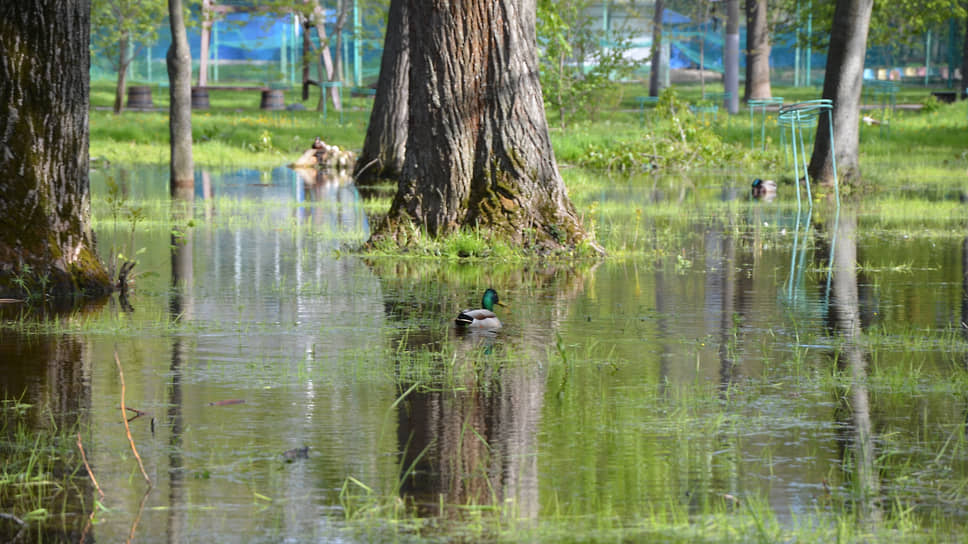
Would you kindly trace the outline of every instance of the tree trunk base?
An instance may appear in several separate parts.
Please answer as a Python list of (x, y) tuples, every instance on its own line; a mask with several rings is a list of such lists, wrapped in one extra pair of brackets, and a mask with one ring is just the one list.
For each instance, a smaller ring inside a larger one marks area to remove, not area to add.
[[(542, 256), (567, 256), (584, 255), (605, 256), (605, 250), (581, 229), (577, 222), (567, 223), (555, 223), (549, 226), (536, 227), (532, 224), (517, 226), (510, 221), (499, 222), (489, 221), (486, 228), (477, 231), (491, 244), (502, 242), (517, 249), (525, 255)], [(441, 237), (456, 236), (476, 227), (454, 227), (442, 235), (433, 235), (404, 213), (388, 215), (379, 225), (364, 246), (366, 250), (394, 248), (403, 250), (418, 249), (423, 245), (441, 241)]]
[(82, 248), (72, 263), (66, 265), (63, 258), (58, 259), (52, 264), (47, 259), (26, 259), (20, 254), (21, 264), (19, 269), (10, 264), (0, 271), (0, 298), (16, 298), (25, 300), (64, 299), (80, 296), (96, 298), (108, 295), (113, 291), (113, 284), (105, 269), (93, 252), (86, 248)]

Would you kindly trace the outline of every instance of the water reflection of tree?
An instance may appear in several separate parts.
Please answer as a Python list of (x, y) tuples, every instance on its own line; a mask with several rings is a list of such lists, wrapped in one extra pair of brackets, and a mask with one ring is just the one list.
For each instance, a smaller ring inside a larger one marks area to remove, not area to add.
[[(78, 542), (86, 538), (84, 528), (95, 503), (94, 488), (86, 473), (74, 441), (74, 432), (80, 432), (87, 452), (91, 455), (92, 441), (88, 432), (92, 400), (91, 387), (91, 349), (88, 342), (67, 334), (53, 334), (48, 336), (24, 335), (10, 329), (0, 329), (0, 390), (5, 400), (32, 407), (21, 420), (16, 411), (5, 406), (0, 413), (0, 432), (4, 435), (0, 453), (9, 468), (20, 466), (31, 479), (29, 486), (14, 486), (21, 490), (20, 497), (4, 493), (0, 498), (0, 511), (23, 516), (21, 500), (26, 496), (31, 507), (44, 507), (53, 516), (44, 524), (30, 523), (20, 537), (20, 541)], [(32, 456), (30, 448), (23, 450), (14, 449), (26, 438), (11, 436), (25, 430), (29, 433), (26, 439), (37, 441), (35, 445), (57, 444), (55, 451), (46, 450), (40, 463), (28, 470), (26, 459)], [(13, 542), (21, 527), (0, 519), (0, 541)], [(105, 298), (83, 308), (64, 309), (73, 315), (102, 310)], [(53, 310), (51, 314), (37, 317), (56, 320), (61, 318), (60, 313)], [(35, 481), (37, 469), (45, 476)], [(54, 490), (54, 484), (61, 487), (59, 493)]]
[[(961, 321), (960, 325), (963, 336), (968, 340), (968, 237), (967, 235), (962, 244), (962, 288), (961, 311)], [(968, 358), (965, 362), (966, 369), (968, 367)]]
[[(568, 312), (569, 303), (582, 290), (586, 270), (558, 267), (508, 267), (489, 270), (489, 279), (506, 293), (540, 294), (541, 304), (528, 306), (523, 300), (513, 306), (514, 324), (493, 335), (469, 333), (458, 337), (451, 334), (453, 316), (467, 301), (454, 293), (469, 290), (460, 270), (442, 266), (430, 267), (397, 261), (372, 264), (382, 281), (386, 312), (391, 321), (419, 321), (429, 314), (446, 326), (409, 328), (390, 341), (402, 353), (430, 352), (436, 362), (433, 372), (442, 377), (441, 383), (429, 383), (408, 395), (398, 408), (398, 439), (403, 470), (414, 469), (403, 477), (401, 493), (417, 502), (424, 514), (457, 517), (462, 505), (510, 507), (515, 519), (534, 519), (538, 513), (537, 435), (544, 398), (547, 366), (543, 359), (559, 325)], [(401, 392), (414, 384), (410, 378), (399, 376)], [(414, 291), (438, 294), (426, 297), (414, 296)], [(444, 513), (436, 507), (445, 504)]]
[(839, 406), (836, 412), (840, 433), (838, 440), (846, 479), (852, 484), (859, 522), (874, 523), (880, 520), (882, 514), (879, 503), (880, 485), (875, 463), (876, 457), (871, 419), (870, 396), (867, 387), (867, 354), (861, 343), (862, 332), (859, 299), (857, 263), (857, 211), (843, 208), (836, 226), (836, 244), (830, 251), (832, 259), (832, 289), (828, 314), (828, 320), (833, 332), (840, 335), (842, 342), (839, 352), (834, 354), (839, 370), (845, 374), (847, 379), (838, 393)]
[[(719, 388), (722, 401), (728, 404), (730, 389), (739, 377), (743, 336), (742, 323), (753, 315), (753, 303), (751, 298), (754, 288), (752, 276), (738, 271), (752, 269), (752, 261), (756, 256), (753, 251), (741, 252), (737, 250), (741, 237), (737, 236), (733, 215), (724, 221), (713, 225), (706, 231), (704, 243), (705, 251), (705, 267), (704, 314), (707, 320), (707, 329), (715, 332), (718, 343)], [(724, 465), (721, 471), (713, 472), (721, 490), (736, 494), (741, 487), (740, 478), (739, 456), (731, 456), (719, 459)], [(717, 448), (720, 452), (738, 449), (736, 434), (725, 430), (716, 435)], [(698, 486), (701, 490), (707, 486)]]
[[(169, 486), (167, 532), (169, 542), (179, 542), (184, 540), (188, 523), (185, 507), (187, 489), (184, 480), (184, 464), (182, 459), (184, 426), (183, 421), (184, 402), (181, 382), (184, 364), (188, 357), (189, 344), (182, 335), (174, 334), (172, 340), (169, 394), (167, 416), (170, 432), (168, 448), (168, 470)], [(192, 288), (194, 283), (194, 228), (175, 228), (171, 235), (171, 286), (169, 306), (169, 318), (172, 322), (191, 321), (194, 315), (194, 301)], [(176, 203), (173, 209), (173, 225), (185, 225), (192, 216), (192, 207), (190, 203)]]

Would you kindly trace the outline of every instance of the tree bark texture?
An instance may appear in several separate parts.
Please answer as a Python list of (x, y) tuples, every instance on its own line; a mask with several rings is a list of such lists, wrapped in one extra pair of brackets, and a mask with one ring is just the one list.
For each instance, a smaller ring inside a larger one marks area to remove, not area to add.
[(811, 179), (825, 185), (831, 185), (834, 181), (833, 159), (831, 143), (836, 152), (836, 169), (841, 181), (847, 183), (859, 177), (859, 110), (862, 91), (863, 73), (867, 38), (873, 4), (873, 0), (837, 0), (832, 25), (822, 96), (833, 101), (833, 143), (829, 136), (830, 127), (827, 115), (822, 115), (819, 120), (814, 147), (808, 170)]
[(744, 100), (768, 98), (772, 97), (770, 79), (770, 68), (769, 61), (771, 48), (768, 23), (767, 0), (747, 0), (746, 4), (747, 30), (746, 44), (747, 48), (746, 76), (744, 94)]
[(663, 27), (662, 22), (664, 10), (664, 0), (656, 0), (654, 5), (653, 22), (653, 36), (650, 54), (649, 96), (653, 97), (657, 97), (659, 93), (661, 84), (660, 79), (661, 55), (662, 35)]
[(724, 49), (723, 47), (724, 61), (724, 91), (730, 95), (726, 98), (726, 108), (730, 114), (737, 114), (739, 99), (738, 92), (739, 56), (739, 0), (726, 0), (727, 16)]
[[(381, 179), (398, 179), (402, 171), (406, 147), (408, 120), (409, 73), (409, 57), (407, 0), (391, 0), (387, 22), (387, 29), (376, 93), (363, 147), (354, 169), (354, 176), (358, 184), (365, 184)], [(397, 32), (389, 31), (393, 28), (401, 29)]]
[(389, 236), (402, 243), (412, 221), (434, 236), (455, 231), (462, 226), (483, 225), (517, 243), (535, 249), (573, 247), (586, 238), (559, 173), (550, 143), (538, 73), (535, 28), (535, 2), (527, 0), (478, 0), (452, 3), (441, 0), (409, 0), (410, 83), (408, 133), (405, 158), (397, 193), (387, 217), (373, 239)]
[(191, 199), (194, 194), (194, 170), (192, 140), (191, 109), (191, 88), (192, 64), (185, 26), (182, 0), (169, 0), (169, 13), (172, 41), (167, 53), (167, 67), (170, 85), (170, 195), (183, 200)]
[(59, 296), (79, 293), (101, 294), (110, 290), (110, 282), (104, 267), (95, 254), (95, 242), (90, 226), (90, 212), (88, 130), (90, 43), (90, 0), (19, 0), (0, 4), (0, 292), (7, 296), (22, 296), (27, 289), (42, 288), (49, 294)]

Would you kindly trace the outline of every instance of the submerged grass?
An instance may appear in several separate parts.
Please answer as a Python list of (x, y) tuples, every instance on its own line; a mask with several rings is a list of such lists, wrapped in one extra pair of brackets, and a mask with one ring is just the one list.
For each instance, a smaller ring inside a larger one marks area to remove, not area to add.
[[(852, 447), (845, 447), (840, 461), (830, 466), (822, 481), (803, 483), (817, 488), (815, 502), (787, 510), (771, 505), (770, 491), (755, 484), (756, 469), (749, 482), (734, 478), (742, 442), (769, 436), (769, 428), (804, 425), (802, 409), (792, 411), (788, 393), (774, 383), (739, 380), (723, 386), (703, 380), (675, 385), (660, 381), (632, 386), (638, 392), (632, 405), (620, 403), (606, 382), (625, 380), (622, 374), (632, 363), (618, 360), (603, 346), (567, 344), (559, 337), (540, 366), (546, 367), (548, 425), (569, 425), (567, 434), (545, 429), (548, 441), (540, 451), (516, 453), (536, 456), (543, 480), (538, 504), (508, 485), (507, 474), (493, 470), (492, 462), (513, 454), (498, 437), (487, 438), (476, 430), (472, 411), (458, 418), (462, 447), (442, 456), (440, 443), (401, 459), (398, 484), (383, 490), (348, 476), (339, 494), (349, 532), (368, 539), (414, 541), (488, 540), (493, 541), (576, 542), (659, 540), (665, 542), (798, 542), (857, 541), (948, 542), (965, 531), (962, 508), (968, 487), (962, 471), (953, 472), (950, 467), (968, 463), (968, 442), (962, 428), (947, 428), (938, 444), (912, 439), (889, 429), (878, 430), (876, 458), (868, 459), (884, 483), (874, 495), (857, 482), (859, 466)], [(522, 355), (483, 348), (467, 352), (460, 342), (445, 341), (432, 347), (412, 347), (404, 338), (391, 356), (400, 363), (394, 377), (406, 389), (394, 406), (417, 392), (459, 409), (464, 404), (447, 400), (467, 396), (500, 396), (502, 387), (492, 380), (521, 364)], [(415, 466), (428, 457), (439, 470), (451, 465), (461, 467), (461, 480), (485, 478), (484, 493), (467, 495), (446, 486), (429, 503), (405, 492), (403, 483), (414, 476)], [(596, 491), (597, 479), (585, 480), (598, 469), (594, 461), (579, 459), (588, 443), (609, 444), (609, 455), (623, 457), (629, 488), (606, 496)], [(799, 390), (805, 397), (832, 398), (848, 412), (853, 409), (845, 399), (858, 384), (845, 372), (814, 369)], [(866, 385), (880, 406), (892, 406), (882, 398), (891, 394), (900, 402), (910, 401), (912, 392), (884, 379), (874, 367)], [(664, 479), (644, 487), (643, 472), (670, 471), (687, 477), (684, 489), (662, 489)], [(951, 508), (949, 516), (921, 505), (937, 492)], [(692, 462), (712, 471), (709, 481), (693, 481)], [(783, 367), (814, 365), (803, 351)], [(761, 463), (780, 463), (766, 447)], [(453, 369), (459, 366), (466, 370), (456, 378)], [(734, 477), (722, 482), (721, 470)], [(554, 442), (573, 435), (575, 442)], [(914, 396), (933, 393), (921, 388)], [(497, 458), (483, 452), (503, 452)]]
[[(91, 511), (94, 506), (92, 485), (84, 470), (75, 443), (76, 430), (56, 423), (54, 416), (43, 408), (25, 404), (17, 399), (0, 399), (0, 509), (5, 515), (0, 520), (0, 536), (6, 541), (13, 542), (21, 539), (37, 541), (77, 534), (86, 521), (79, 513)], [(35, 420), (38, 416), (45, 419), (44, 429), (38, 429)]]
[[(351, 380), (393, 385), (401, 394), (391, 412), (421, 395), (457, 438), (458, 448), (442, 455), (439, 444), (400, 456), (393, 482), (378, 484), (361, 475), (346, 475), (338, 497), (349, 532), (367, 540), (772, 542), (783, 541), (944, 541), (958, 539), (964, 530), (968, 453), (960, 411), (968, 380), (963, 364), (968, 352), (961, 329), (870, 327), (859, 342), (870, 364), (859, 378), (838, 367), (844, 348), (826, 334), (799, 324), (795, 299), (786, 322), (743, 338), (745, 323), (735, 315), (730, 335), (672, 339), (678, 350), (661, 356), (636, 347), (636, 358), (585, 338), (547, 341), (548, 353), (534, 353), (505, 338), (496, 343), (451, 337), (450, 328), (425, 317), (468, 301), (464, 288), (492, 283), (529, 289), (571, 275), (593, 279), (592, 263), (527, 263), (514, 249), (476, 229), (441, 240), (426, 240), (403, 256), (396, 248), (379, 248), (366, 257), (384, 292), (384, 311), (394, 322), (381, 331), (388, 343), (339, 353), (311, 350), (312, 365), (287, 355), (252, 353), (242, 365), (208, 363), (194, 368), (232, 380), (263, 384), (337, 383), (343, 364), (352, 366)], [(760, 257), (763, 246), (791, 248), (795, 211), (787, 184), (778, 203), (753, 203), (746, 198), (751, 172), (783, 173), (780, 152), (746, 153), (750, 126), (741, 114), (727, 127), (694, 125), (693, 130), (711, 129), (739, 163), (709, 175), (644, 175), (633, 179), (570, 167), (563, 174), (583, 219), (612, 258), (702, 280), (709, 271), (708, 236), (734, 237), (740, 250)], [(860, 242), (910, 236), (916, 243), (964, 237), (965, 208), (959, 201), (965, 166), (957, 122), (914, 114), (898, 116), (890, 135), (864, 129), (863, 168), (874, 174), (896, 167), (904, 172), (899, 183), (885, 176), (885, 188), (910, 188), (863, 199), (857, 210)], [(205, 165), (277, 165), (301, 150), (318, 130), (326, 141), (356, 148), (361, 142), (365, 111), (351, 112), (342, 127), (313, 113), (269, 115), (235, 110), (238, 106), (213, 95), (214, 112), (196, 116), (197, 158)], [(140, 309), (134, 316), (122, 312), (74, 313), (61, 317), (25, 313), (5, 321), (3, 326), (32, 334), (70, 333), (130, 336), (234, 332), (238, 337), (304, 331), (295, 321), (282, 323), (251, 315), (254, 305), (238, 304), (236, 320), (181, 320), (161, 304)], [(225, 232), (276, 232), (283, 238), (319, 241), (335, 256), (362, 242), (366, 232), (298, 222), (293, 218), (311, 204), (219, 196), (197, 209), (192, 228), (199, 238)], [(44, 465), (62, 459), (74, 478), (78, 472), (63, 439), (2, 428), (11, 438), (0, 495), (21, 502), (4, 509), (26, 519), (34, 512), (53, 512), (47, 504), (70, 484), (48, 485), (60, 468)], [(92, 116), (92, 154), (118, 162), (162, 164), (167, 161), (166, 121), (163, 113), (127, 113), (120, 117), (96, 111)], [(142, 266), (163, 270), (169, 267), (171, 222), (166, 198), (133, 198), (114, 207), (94, 196), (95, 228), (115, 231), (116, 249), (130, 255), (154, 236), (158, 257)], [(642, 164), (642, 131), (632, 105), (602, 122), (578, 123), (573, 130), (552, 133), (562, 163), (582, 164), (594, 147), (602, 164)], [(857, 483), (859, 463), (851, 451), (852, 396), (862, 387), (888, 417), (876, 431), (877, 457), (871, 461), (885, 483), (873, 499)], [(771, 503), (772, 486), (781, 487), (783, 464), (809, 457), (817, 465), (794, 484), (816, 490), (815, 501), (795, 508)], [(404, 485), (429, 458), (478, 488), (438, 488), (435, 497), (409, 495)], [(893, 255), (865, 258), (860, 271), (871, 286), (886, 274), (910, 274), (925, 263)], [(295, 284), (283, 275), (266, 291), (277, 298), (328, 294), (327, 283)], [(719, 382), (700, 371), (701, 354), (717, 349), (738, 367)], [(817, 436), (809, 447), (832, 450), (791, 452), (777, 437), (780, 428)], [(814, 217), (820, 226), (809, 238), (811, 252), (828, 241), (832, 215), (818, 203)], [(506, 427), (531, 432), (537, 442), (488, 434), (488, 426), (501, 416)], [(389, 207), (389, 192), (359, 204), (373, 223)], [(532, 460), (542, 479), (531, 497), (511, 484), (538, 475), (524, 472)], [(167, 274), (147, 289), (167, 301)], [(914, 437), (894, 422), (920, 417)], [(911, 136), (925, 137), (910, 161)], [(808, 273), (824, 274), (826, 265), (818, 258)], [(653, 311), (640, 322), (622, 325), (652, 327)], [(752, 360), (763, 365), (758, 374), (742, 366)], [(326, 325), (326, 334), (339, 335), (339, 326)], [(135, 223), (129, 216), (134, 208), (144, 215)], [(642, 198), (642, 184), (654, 190)], [(263, 369), (284, 366), (269, 376)]]

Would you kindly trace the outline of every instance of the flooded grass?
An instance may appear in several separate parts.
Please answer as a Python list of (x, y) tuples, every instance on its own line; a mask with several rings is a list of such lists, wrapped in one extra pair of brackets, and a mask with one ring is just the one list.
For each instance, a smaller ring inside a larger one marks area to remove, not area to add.
[(56, 417), (48, 411), (49, 407), (33, 406), (14, 399), (5, 398), (0, 403), (0, 508), (4, 512), (0, 519), (0, 537), (9, 542), (71, 539), (82, 534), (87, 521), (86, 513), (94, 510), (95, 504), (90, 482), (83, 468), (76, 444), (80, 436), (75, 427), (69, 427), (64, 416)]
[[(3, 305), (0, 332), (0, 374), (8, 406), (51, 406), (41, 413), (84, 415), (79, 426), (90, 463), (104, 492), (91, 535), (105, 541), (125, 540), (133, 529), (141, 541), (235, 539), (258, 541), (640, 541), (696, 542), (949, 541), (959, 538), (968, 522), (968, 447), (965, 434), (968, 347), (963, 301), (966, 210), (949, 184), (844, 202), (839, 210), (818, 199), (807, 217), (787, 191), (770, 204), (748, 200), (748, 174), (715, 172), (700, 176), (608, 178), (574, 168), (564, 171), (573, 200), (610, 255), (601, 259), (526, 259), (495, 245), (481, 232), (467, 232), (405, 255), (355, 251), (390, 200), (384, 195), (367, 201), (351, 185), (312, 185), (283, 169), (208, 170), (212, 192), (198, 197), (190, 221), (171, 219), (165, 171), (134, 169), (93, 174), (95, 225), (101, 247), (139, 259), (130, 308), (115, 299), (74, 311)], [(75, 537), (97, 502), (66, 433), (33, 416), (8, 435), (24, 455), (6, 472), (58, 485), (3, 488), (4, 507), (37, 532), (68, 521)], [(495, 287), (506, 303), (499, 332), (460, 334), (451, 324), (460, 309), (477, 305), (485, 287)], [(116, 348), (124, 365), (128, 406), (149, 414), (129, 424), (156, 487), (147, 495), (118, 417), (119, 381), (112, 354)], [(843, 250), (853, 250), (858, 267), (837, 266)], [(67, 483), (44, 474), (70, 474)]]

